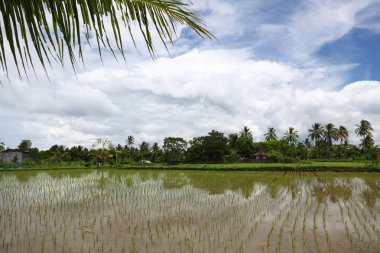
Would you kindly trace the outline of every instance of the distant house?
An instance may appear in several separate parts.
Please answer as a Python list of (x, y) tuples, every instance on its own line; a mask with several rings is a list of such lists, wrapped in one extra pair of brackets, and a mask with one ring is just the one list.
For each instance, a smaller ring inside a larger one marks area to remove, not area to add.
[(261, 150), (259, 151), (258, 152), (254, 154), (256, 160), (267, 160), (267, 153), (265, 151)]
[(15, 163), (24, 161), (28, 156), (29, 155), (28, 152), (25, 152), (18, 149), (7, 149), (0, 153), (0, 161), (2, 161), (4, 163)]

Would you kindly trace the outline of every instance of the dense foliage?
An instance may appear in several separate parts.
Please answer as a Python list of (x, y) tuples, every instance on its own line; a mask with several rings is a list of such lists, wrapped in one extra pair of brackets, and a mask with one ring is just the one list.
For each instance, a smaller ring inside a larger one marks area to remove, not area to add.
[[(360, 140), (359, 145), (350, 144), (348, 130), (343, 126), (336, 127), (331, 122), (325, 126), (319, 123), (314, 123), (308, 131), (307, 139), (300, 140), (298, 131), (291, 127), (279, 138), (275, 128), (268, 128), (268, 132), (264, 134), (265, 141), (255, 141), (253, 132), (246, 126), (238, 133), (232, 133), (227, 136), (221, 132), (213, 130), (204, 136), (195, 137), (188, 142), (180, 137), (164, 137), (162, 148), (157, 142), (151, 145), (144, 141), (136, 146), (134, 137), (130, 135), (126, 138), (125, 145), (114, 145), (109, 139), (100, 139), (90, 148), (79, 146), (67, 147), (60, 145), (55, 145), (47, 150), (40, 150), (36, 148), (31, 148), (31, 141), (23, 140), (17, 148), (29, 151), (29, 157), (25, 163), (34, 164), (52, 164), (73, 163), (88, 166), (109, 164), (114, 165), (140, 163), (145, 164), (153, 162), (170, 164), (185, 163), (209, 163), (232, 162), (255, 162), (257, 152), (265, 152), (268, 160), (274, 162), (294, 162), (300, 160), (337, 160), (341, 161), (348, 160), (371, 160), (375, 163), (379, 162), (380, 152), (379, 147), (374, 145), (373, 135), (374, 131), (369, 121), (363, 120), (353, 129)], [(3, 150), (5, 145), (2, 141), (0, 146)]]

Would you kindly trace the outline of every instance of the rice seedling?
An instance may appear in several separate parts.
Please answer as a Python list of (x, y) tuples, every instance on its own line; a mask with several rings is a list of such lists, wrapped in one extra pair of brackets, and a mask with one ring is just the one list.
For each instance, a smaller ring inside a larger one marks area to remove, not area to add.
[(177, 171), (72, 170), (72, 171), (35, 172), (20, 171), (0, 173), (0, 252), (250, 252), (255, 251), (280, 252), (306, 252), (310, 251), (325, 252), (339, 252), (342, 244), (337, 244), (340, 234), (348, 243), (344, 245), (345, 252), (379, 252), (380, 226), (378, 220), (380, 209), (379, 197), (376, 193), (380, 178), (377, 174), (371, 175), (357, 173), (343, 176), (327, 173), (294, 172), (290, 173), (262, 172), (236, 172), (232, 173)]

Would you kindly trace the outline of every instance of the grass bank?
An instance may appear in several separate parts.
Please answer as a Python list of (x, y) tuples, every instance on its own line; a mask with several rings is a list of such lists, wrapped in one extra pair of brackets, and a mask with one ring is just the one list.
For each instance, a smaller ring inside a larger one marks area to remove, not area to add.
[(149, 164), (144, 166), (140, 165), (123, 165), (116, 167), (120, 169), (155, 169), (184, 170), (227, 171), (331, 171), (358, 172), (362, 171), (373, 172), (380, 172), (379, 166), (375, 166), (370, 162), (358, 161), (356, 162), (310, 162), (288, 163), (229, 163), (207, 164), (180, 164), (176, 165), (154, 164)]
[[(326, 171), (359, 172), (380, 172), (380, 168), (379, 165), (375, 166), (369, 161), (353, 161), (349, 162), (325, 161), (307, 161), (309, 162), (287, 163), (226, 163), (204, 164), (179, 164), (175, 165), (159, 164), (147, 164), (143, 166), (139, 164), (129, 164), (107, 165), (103, 168), (118, 169), (146, 169), (169, 170), (186, 170), (209, 171)], [(74, 169), (84, 169), (89, 168), (93, 169), (96, 167), (86, 167), (82, 165), (74, 164), (76, 165), (61, 164), (63, 165), (50, 165), (16, 166), (11, 167), (9, 166), (2, 168), (2, 170), (51, 170)]]

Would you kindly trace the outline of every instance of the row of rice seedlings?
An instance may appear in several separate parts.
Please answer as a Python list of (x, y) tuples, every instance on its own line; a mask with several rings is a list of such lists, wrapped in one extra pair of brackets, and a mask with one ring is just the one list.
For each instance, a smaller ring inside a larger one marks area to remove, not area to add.
[(278, 243), (277, 247), (275, 251), (277, 252), (281, 252), (281, 246), (283, 238), (283, 232), (284, 228), (289, 221), (292, 209), (293, 211), (295, 206), (295, 205), (294, 200), (294, 198), (291, 202), (291, 204), (289, 210), (288, 210), (286, 215), (282, 222), (280, 227), (279, 228)]
[(349, 239), (352, 246), (353, 247), (359, 252), (366, 252), (365, 248), (367, 248), (367, 242), (365, 238), (361, 232), (359, 223), (357, 221), (353, 213), (353, 208), (352, 208), (350, 203), (344, 203), (345, 208), (347, 212), (347, 215), (345, 220), (346, 234)]
[[(292, 200), (291, 196), (287, 196), (287, 202), (285, 206), (280, 208), (280, 210), (278, 214), (273, 218), (271, 227), (267, 235), (267, 240), (266, 245), (268, 249), (272, 249), (274, 246), (274, 233), (276, 232), (277, 228), (278, 225), (282, 224), (282, 223), (286, 218), (292, 208), (293, 201)], [(279, 239), (279, 236), (278, 238), (275, 239)], [(279, 230), (281, 228), (280, 226)]]
[[(2, 178), (0, 182), (0, 218), (0, 229), (1, 249), (7, 252), (48, 252), (52, 250), (65, 252), (130, 252), (134, 251), (145, 252), (215, 252), (219, 251), (231, 252), (235, 251), (242, 252), (249, 250), (248, 246), (256, 239), (255, 233), (269, 214), (273, 214), (273, 208), (284, 205), (275, 221), (281, 225), (279, 235), (279, 248), (281, 248), (282, 229), (292, 217), (290, 209), (298, 209), (293, 222), (292, 241), (296, 241), (295, 233), (300, 213), (304, 213), (303, 226), (305, 232), (305, 218), (310, 209), (308, 201), (311, 203), (309, 182), (305, 183), (308, 190), (299, 192), (291, 188), (295, 181), (294, 177), (298, 173), (290, 173), (284, 176), (285, 185), (289, 186), (287, 191), (277, 182), (271, 182), (269, 187), (260, 185), (248, 198), (237, 192), (227, 191), (223, 194), (211, 195), (204, 190), (194, 188), (189, 184), (175, 189), (164, 189), (165, 176), (143, 179), (137, 174), (118, 176), (109, 176), (108, 173), (95, 172), (78, 178), (66, 177), (55, 179), (43, 173), (22, 183), (12, 177)], [(327, 210), (321, 214), (325, 217)], [(374, 229), (368, 231), (373, 234)], [(265, 178), (265, 174), (260, 175)]]
[(376, 216), (371, 213), (371, 209), (373, 212), (373, 208), (367, 207), (362, 203), (360, 202), (356, 202), (355, 204), (354, 202), (355, 208), (355, 213), (358, 219), (362, 218), (362, 221), (365, 225), (365, 229), (367, 234), (370, 239), (371, 240), (372, 240), (371, 235), (373, 235), (377, 237), (377, 239), (380, 239), (380, 227), (377, 221)]
[(255, 220), (250, 223), (250, 227), (246, 229), (245, 234), (246, 234), (245, 239), (241, 240), (241, 241), (240, 245), (236, 252), (245, 252), (243, 251), (247, 248), (251, 248), (249, 246), (251, 242), (255, 239), (255, 232), (256, 232), (258, 228), (264, 220), (270, 213), (268, 210), (272, 210), (273, 208), (277, 208), (282, 205), (285, 200), (287, 195), (285, 189), (281, 189), (279, 194), (279, 198), (278, 199), (274, 199), (269, 196), (270, 192), (267, 192), (268, 195), (265, 196), (266, 199), (270, 204), (265, 207), (266, 208), (261, 207), (261, 215), (255, 217)]
[(326, 216), (327, 208), (327, 204), (325, 203), (324, 205), (322, 217), (323, 217), (323, 226), (326, 239), (326, 244), (327, 242), (329, 252), (332, 253), (333, 251), (331, 240), (330, 240), (327, 228), (326, 227)]
[[(351, 222), (352, 223), (355, 230), (355, 233), (362, 243), (363, 243), (363, 248), (364, 246), (368, 252), (370, 248), (374, 249), (374, 246), (380, 249), (380, 247), (377, 243), (373, 244), (374, 240), (375, 241), (379, 239), (374, 237), (376, 236), (377, 238), (376, 232), (375, 232), (370, 228), (372, 228), (371, 223), (364, 219), (365, 213), (366, 212), (360, 212), (358, 208), (357, 208), (358, 203), (352, 202), (351, 200), (349, 208), (353, 211), (350, 214), (353, 216)], [(376, 224), (375, 227), (376, 229)]]
[[(297, 228), (299, 225), (301, 218), (301, 214), (302, 212), (306, 212), (307, 208), (308, 205), (309, 207), (309, 197), (307, 192), (306, 189), (302, 183), (300, 183), (299, 182), (301, 195), (298, 199), (296, 206), (297, 212), (295, 216), (292, 228), (290, 232), (291, 234), (291, 243), (292, 253), (297, 252), (297, 238), (298, 240), (300, 239), (296, 237), (297, 235)], [(304, 240), (304, 226), (306, 225), (305, 216), (303, 220), (302, 219), (303, 225), (301, 233), (302, 240)]]

